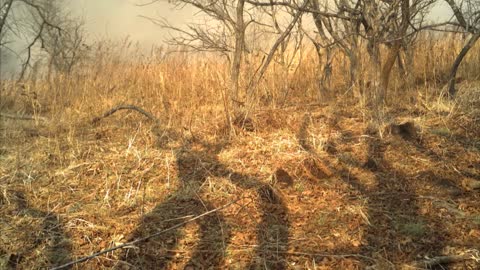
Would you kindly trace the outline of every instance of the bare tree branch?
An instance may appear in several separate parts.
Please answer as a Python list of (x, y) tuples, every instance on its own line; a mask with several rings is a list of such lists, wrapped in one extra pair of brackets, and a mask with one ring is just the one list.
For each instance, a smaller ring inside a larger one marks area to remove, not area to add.
[(294, 17), (290, 23), (285, 30), (276, 41), (271, 48), (263, 65), (259, 72), (255, 82), (253, 85), (252, 82), (249, 86), (249, 91), (251, 96), (253, 94), (252, 91), (263, 77), (263, 76), (267, 69), (270, 63), (271, 62), (276, 51), (280, 45), (286, 38), (290, 33), (293, 28), (296, 24), (297, 22), (303, 14), (302, 8), (307, 6), (309, 2), (309, 0), (304, 0), (304, 2), (300, 9), (299, 8)]
[[(335, 13), (325, 12), (318, 10), (309, 8), (306, 6), (299, 6), (293, 3), (287, 2), (274, 2), (276, 1), (263, 2), (250, 0), (246, 0), (246, 2), (252, 5), (261, 7), (280, 6), (291, 8), (291, 9), (301, 11), (305, 13), (311, 13), (320, 15), (325, 17), (329, 17), (342, 19), (349, 20), (356, 20), (356, 18), (355, 17), (345, 16)], [(312, 0), (315, 1), (317, 0)]]
[(22, 61), (18, 80), (23, 80), (34, 56), (36, 47), (40, 43), (40, 50), (49, 54), (52, 60), (55, 60), (56, 67), (64, 66), (62, 69), (68, 72), (72, 69), (80, 54), (81, 45), (83, 41), (82, 25), (74, 23), (76, 21), (68, 17), (68, 14), (61, 13), (62, 9), (62, 0), (8, 0), (0, 7), (0, 48), (7, 48), (9, 42), (5, 38), (20, 38), (26, 40), (25, 57)]
[(456, 79), (456, 75), (459, 68), (464, 58), (470, 50), (480, 38), (480, 30), (477, 24), (479, 23), (480, 17), (480, 1), (474, 0), (464, 0), (468, 3), (467, 8), (461, 9), (463, 1), (460, 1), (460, 5), (457, 4), (455, 0), (445, 0), (453, 11), (454, 15), (457, 20), (459, 25), (466, 31), (472, 34), (470, 38), (464, 46), (456, 58), (451, 68), (448, 80), (448, 93), (451, 98), (455, 97), (456, 91), (455, 87)]

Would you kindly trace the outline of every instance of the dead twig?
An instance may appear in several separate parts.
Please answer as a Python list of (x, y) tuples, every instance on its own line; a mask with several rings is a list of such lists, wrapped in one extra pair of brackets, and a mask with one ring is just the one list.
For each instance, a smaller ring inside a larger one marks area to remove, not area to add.
[(478, 251), (473, 252), (473, 251), (466, 254), (461, 255), (441, 256), (423, 260), (424, 261), (417, 262), (410, 266), (414, 268), (430, 269), (436, 266), (455, 263), (471, 260), (480, 261), (480, 256), (478, 252)]
[(18, 115), (6, 113), (0, 113), (0, 117), (17, 120), (39, 120), (45, 122), (46, 122), (49, 120), (46, 118), (38, 116), (24, 115)]
[(292, 252), (284, 251), (286, 252), (279, 251), (278, 253), (294, 256), (301, 256), (316, 257), (333, 258), (337, 259), (354, 258), (359, 258), (368, 260), (372, 261), (376, 260), (372, 258), (364, 255), (358, 254), (332, 254), (318, 253), (298, 252)]
[(183, 226), (186, 224), (196, 220), (224, 209), (241, 200), (242, 199), (238, 199), (227, 204), (217, 208), (211, 210), (199, 215), (180, 223), (166, 229), (150, 235), (137, 239), (127, 243), (123, 244), (107, 249), (94, 253), (90, 255), (68, 263), (55, 267), (51, 268), (51, 270), (55, 270), (64, 269), (72, 266), (79, 263), (85, 262), (89, 260), (99, 256), (113, 251), (122, 248), (128, 247), (138, 243), (143, 242), (150, 239), (158, 236), (165, 233)]
[(152, 114), (141, 108), (137, 106), (133, 105), (119, 105), (115, 107), (114, 107), (108, 111), (103, 114), (103, 115), (99, 117), (95, 117), (92, 121), (92, 123), (96, 123), (120, 110), (133, 110), (138, 112), (142, 114), (151, 120), (159, 124), (160, 120)]

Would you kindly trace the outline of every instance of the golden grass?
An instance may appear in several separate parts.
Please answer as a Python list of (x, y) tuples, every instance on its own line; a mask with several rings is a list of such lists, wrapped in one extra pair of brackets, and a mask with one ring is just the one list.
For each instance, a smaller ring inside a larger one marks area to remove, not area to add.
[[(405, 118), (416, 122), (421, 139), (412, 143), (387, 134), (383, 141), (369, 132), (368, 113), (345, 90), (349, 62), (337, 51), (333, 65), (332, 91), (319, 100), (317, 60), (312, 50), (305, 47), (301, 64), (294, 72), (275, 62), (259, 86), (260, 100), (251, 114), (256, 126), (256, 132), (244, 132), (229, 142), (225, 135), (222, 98), (228, 86), (228, 64), (219, 57), (178, 54), (169, 57), (143, 58), (107, 43), (96, 49), (94, 58), (85, 61), (76, 73), (69, 75), (53, 74), (50, 78), (27, 81), (22, 84), (4, 81), (0, 111), (39, 115), (49, 118), (47, 122), (0, 119), (0, 214), (1, 218), (0, 263), (27, 269), (56, 265), (118, 244), (178, 222), (187, 216), (197, 214), (242, 197), (239, 203), (202, 222), (190, 224), (180, 231), (160, 237), (142, 245), (107, 254), (75, 267), (75, 269), (113, 269), (133, 264), (146, 268), (161, 265), (174, 270), (185, 267), (196, 250), (202, 254), (199, 265), (218, 262), (220, 268), (243, 269), (260, 254), (258, 248), (273, 252), (260, 264), (275, 267), (275, 260), (285, 260), (290, 269), (363, 269), (369, 265), (385, 265), (410, 263), (418, 257), (454, 254), (473, 248), (480, 234), (478, 224), (478, 193), (465, 193), (460, 197), (455, 197), (462, 176), (478, 177), (480, 173), (478, 106), (480, 99), (477, 67), (480, 62), (479, 46), (471, 51), (460, 71), (461, 82), (458, 100), (450, 101), (438, 97), (449, 67), (462, 43), (450, 34), (439, 40), (424, 34), (414, 49), (413, 83), (409, 84), (395, 69), (387, 116), (390, 123)], [(90, 121), (117, 104), (134, 104), (151, 112), (162, 121), (159, 127), (134, 112), (119, 112), (95, 124)], [(259, 61), (252, 56), (247, 56), (241, 83), (246, 86)], [(270, 220), (282, 216), (282, 209), (268, 193), (272, 184), (288, 211), (288, 220)], [(286, 171), (294, 184), (286, 185), (272, 178), (279, 169)], [(361, 74), (368, 80), (369, 66), (365, 57)], [(284, 231), (289, 226), (288, 242), (274, 232)], [(277, 228), (258, 228), (263, 219)], [(268, 203), (261, 197), (269, 195), (272, 201)], [(357, 256), (323, 256), (328, 255), (352, 254)], [(369, 162), (378, 167), (369, 169)]]

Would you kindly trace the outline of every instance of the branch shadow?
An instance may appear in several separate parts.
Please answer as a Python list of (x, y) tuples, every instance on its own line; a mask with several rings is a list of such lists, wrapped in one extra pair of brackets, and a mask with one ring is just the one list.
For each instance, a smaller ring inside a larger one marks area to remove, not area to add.
[[(360, 251), (362, 255), (383, 259), (391, 261), (395, 264), (402, 264), (415, 261), (419, 255), (434, 256), (441, 254), (446, 240), (446, 233), (443, 227), (432, 223), (421, 213), (417, 196), (408, 176), (391, 164), (385, 157), (385, 152), (388, 144), (376, 134), (367, 138), (367, 161), (363, 164), (356, 160), (347, 165), (356, 167), (361, 170), (369, 171), (374, 174), (375, 185), (373, 187), (365, 185), (348, 170), (346, 164), (337, 165), (336, 171), (340, 178), (363, 196), (368, 199), (367, 210), (370, 225), (366, 226), (365, 237), (366, 243), (361, 246)], [(299, 145), (305, 150), (315, 156), (318, 155), (308, 143), (306, 136), (309, 125), (309, 118), (307, 114), (303, 119), (297, 137)], [(329, 147), (326, 152), (332, 157), (339, 152), (334, 143), (327, 143)], [(343, 132), (339, 126), (335, 124), (334, 129)], [(385, 269), (394, 269), (395, 265), (390, 265)], [(364, 263), (368, 265), (371, 261), (364, 259)], [(448, 269), (444, 265), (442, 269)], [(403, 138), (394, 138), (400, 140)]]
[[(211, 203), (201, 200), (197, 193), (208, 177), (226, 177), (234, 184), (243, 189), (255, 189), (260, 199), (261, 220), (256, 230), (258, 244), (255, 249), (254, 255), (246, 269), (257, 269), (265, 266), (269, 269), (286, 269), (285, 253), (288, 249), (288, 242), (289, 228), (287, 207), (274, 188), (256, 178), (232, 170), (218, 160), (218, 154), (229, 144), (225, 142), (211, 144), (196, 138), (193, 142), (187, 142), (174, 151), (178, 170), (178, 178), (181, 182), (180, 186), (166, 201), (159, 204), (149, 213), (144, 216), (141, 222), (131, 234), (130, 240), (144, 237), (182, 222), (182, 218), (196, 216), (215, 208)], [(199, 240), (194, 245), (191, 255), (185, 268), (194, 269), (221, 269), (231, 237), (231, 230), (223, 215), (217, 211), (215, 215), (204, 217), (198, 221), (199, 229)], [(164, 234), (138, 245), (138, 250), (125, 254), (122, 259), (130, 265), (142, 269), (169, 268), (176, 258), (175, 254), (181, 241), (186, 241), (182, 228), (178, 228), (168, 234)]]
[[(370, 192), (369, 199), (369, 209), (368, 213), (371, 223), (375, 226), (369, 226), (367, 230), (367, 240), (368, 244), (363, 247), (362, 251), (371, 254), (377, 254), (397, 264), (404, 263), (410, 263), (417, 259), (419, 255), (432, 257), (440, 255), (445, 245), (445, 240), (446, 233), (443, 228), (434, 224), (421, 212), (417, 195), (411, 179), (402, 171), (393, 166), (384, 156), (388, 144), (378, 137), (369, 139), (368, 148), (368, 160), (365, 167), (375, 173), (376, 185)], [(443, 269), (447, 269), (444, 265)]]
[[(72, 249), (71, 242), (61, 226), (59, 217), (50, 212), (40, 210), (29, 205), (24, 192), (16, 190), (5, 191), (4, 198), (9, 202), (4, 205), (0, 199), (0, 206), (5, 210), (15, 215), (15, 220), (10, 226), (18, 227), (15, 235), (17, 243), (4, 243), (0, 249), (0, 255), (4, 264), (5, 269), (34, 268), (45, 268), (70, 262)], [(10, 224), (6, 214), (0, 220), (3, 223)], [(31, 261), (32, 252), (36, 258), (34, 262)], [(6, 231), (4, 237), (8, 238)], [(33, 263), (35, 265), (28, 265)], [(2, 241), (7, 239), (3, 238)]]

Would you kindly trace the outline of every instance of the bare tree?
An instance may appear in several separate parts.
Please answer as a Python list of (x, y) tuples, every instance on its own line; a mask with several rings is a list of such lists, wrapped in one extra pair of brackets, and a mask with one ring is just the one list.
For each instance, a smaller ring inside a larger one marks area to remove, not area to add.
[[(315, 19), (317, 27), (323, 26), (344, 51), (350, 60), (350, 65), (351, 85), (355, 86), (356, 71), (358, 68), (358, 38), (363, 38), (367, 43), (367, 50), (373, 63), (374, 71), (373, 81), (376, 99), (375, 103), (380, 104), (384, 102), (387, 92), (391, 70), (396, 60), (410, 24), (410, 0), (376, 1), (372, 0), (354, 1), (343, 0), (336, 2), (336, 7), (338, 16), (323, 17)], [(385, 57), (381, 57), (381, 52), (380, 47), (385, 44), (388, 48), (388, 52)], [(315, 2), (314, 9), (319, 10), (319, 6)]]
[(448, 92), (450, 97), (454, 97), (456, 93), (455, 84), (455, 80), (458, 69), (462, 61), (469, 51), (475, 44), (479, 40), (480, 36), (480, 1), (476, 0), (463, 0), (459, 1), (453, 0), (445, 0), (451, 8), (453, 12), (458, 25), (471, 35), (470, 37), (458, 55), (453, 64), (449, 75), (448, 82)]
[[(279, 36), (273, 44), (270, 49), (267, 55), (266, 59), (262, 64), (256, 77), (257, 78), (253, 78), (253, 84), (250, 84), (249, 89), (252, 91), (263, 77), (270, 64), (274, 57), (277, 50), (287, 39), (289, 37), (292, 30), (300, 19), (303, 14), (306, 7), (310, 0), (304, 0), (302, 5), (295, 4), (291, 6), (295, 12), (291, 14), (293, 18), (286, 28), (281, 32)], [(276, 5), (272, 2), (268, 3), (257, 2), (248, 0), (247, 1), (251, 4), (258, 7), (266, 7)]]
[(334, 44), (342, 50), (349, 59), (350, 63), (350, 85), (356, 98), (360, 96), (359, 85), (357, 79), (357, 74), (359, 67), (359, 52), (358, 45), (360, 34), (359, 36), (358, 29), (360, 20), (360, 16), (359, 6), (351, 7), (347, 1), (343, 1), (337, 2), (337, 14), (322, 14), (322, 10), (318, 0), (312, 0), (311, 3), (312, 13), (312, 17), (318, 33), (320, 40), (327, 44), (322, 47), (327, 48), (327, 60), (325, 65), (324, 72), (331, 72), (331, 60), (329, 60), (329, 56), (331, 53), (332, 44)]
[(233, 59), (230, 78), (231, 80), (231, 85), (230, 100), (233, 101), (233, 107), (236, 112), (239, 109), (237, 108), (238, 104), (234, 101), (238, 100), (239, 94), (239, 83), (241, 63), (245, 46), (245, 38), (246, 24), (244, 20), (244, 16), (245, 0), (237, 0), (235, 12), (235, 22), (233, 26), (234, 31), (235, 35), (235, 45), (233, 55)]
[[(276, 1), (271, 0), (263, 2), (257, 1), (257, 5), (268, 6), (274, 5), (285, 6), (307, 12), (311, 14), (317, 31), (317, 38), (310, 37), (318, 51), (325, 49), (327, 56), (327, 60), (323, 69), (326, 74), (331, 68), (331, 61), (328, 60), (331, 50), (334, 46), (341, 49), (349, 59), (350, 65), (350, 85), (356, 97), (360, 95), (357, 74), (361, 64), (359, 60), (360, 47), (360, 40), (366, 40), (368, 52), (376, 70), (373, 79), (377, 102), (383, 103), (387, 93), (391, 71), (400, 54), (400, 50), (407, 47), (415, 32), (422, 28), (423, 19), (425, 12), (435, 0), (388, 0), (383, 1), (369, 0), (341, 0), (321, 2), (317, 0), (310, 0), (307, 6), (301, 7), (292, 0)], [(387, 54), (381, 58), (381, 46), (387, 47)]]
[[(304, 31), (291, 31), (286, 34), (285, 39), (281, 41), (278, 50), (278, 59), (275, 61), (287, 70), (291, 67), (293, 60), (300, 49), (304, 35)], [(288, 15), (288, 16), (295, 17), (296, 10), (289, 7), (280, 7), (271, 5), (267, 7), (263, 6), (259, 8), (259, 12), (266, 14), (269, 18), (273, 32), (270, 31), (266, 33), (272, 34), (276, 36), (281, 36), (289, 25), (285, 26), (279, 21), (284, 17)], [(298, 26), (299, 30), (301, 29), (300, 24), (300, 17)], [(290, 55), (289, 50), (291, 48), (293, 49)], [(266, 23), (268, 24), (268, 20)]]
[[(334, 9), (329, 5), (322, 9), (317, 0), (314, 0), (311, 6), (313, 18), (318, 31), (321, 36), (326, 36), (324, 33), (344, 51), (350, 61), (350, 80), (354, 90), (357, 89), (356, 74), (362, 63), (359, 62), (359, 45), (361, 40), (367, 41), (367, 49), (375, 71), (372, 80), (374, 87), (376, 99), (375, 103), (379, 104), (384, 102), (386, 98), (392, 69), (396, 61), (401, 68), (403, 66), (400, 55), (402, 48), (406, 51), (415, 38), (417, 32), (423, 29), (424, 20), (425, 16), (435, 0), (388, 0), (383, 1), (367, 0), (345, 0), (333, 1)], [(386, 48), (386, 53), (382, 58), (381, 51), (382, 46)], [(356, 96), (360, 95), (357, 91)]]
[[(81, 24), (75, 24), (73, 19), (68, 14), (62, 13), (62, 0), (4, 0), (0, 2), (0, 49), (14, 51), (10, 46), (13, 40), (22, 39), (26, 41), (26, 55), (22, 63), (21, 71), (19, 75), (19, 80), (24, 79), (26, 72), (30, 66), (36, 50), (47, 52), (50, 56), (59, 65), (65, 65), (67, 70), (71, 70), (73, 65), (72, 59), (76, 59), (76, 53), (80, 45), (83, 41), (83, 34)], [(75, 40), (75, 43), (67, 43), (66, 40)], [(63, 55), (61, 61), (60, 55)]]
[[(254, 22), (253, 16), (250, 15), (248, 20), (245, 20), (245, 0), (238, 0), (234, 1), (224, 0), (175, 0), (170, 2), (177, 7), (182, 8), (187, 5), (191, 6), (199, 10), (199, 12), (209, 18), (209, 22), (204, 24), (188, 24), (185, 29), (173, 26), (163, 19), (147, 18), (162, 27), (173, 31), (178, 34), (167, 42), (173, 45), (189, 48), (195, 51), (219, 52), (227, 56), (230, 62), (230, 85), (225, 102), (225, 107), (228, 125), (232, 124), (232, 117), (239, 111), (240, 105), (240, 88), (239, 83), (241, 63), (245, 49), (245, 32), (248, 26)], [(144, 5), (150, 5), (159, 1), (155, 0)], [(233, 109), (233, 113), (229, 112)]]
[[(256, 95), (256, 87), (264, 75), (278, 48), (286, 42), (292, 30), (299, 20), (309, 0), (304, 1), (302, 7), (294, 5), (295, 9), (291, 23), (282, 31), (278, 29), (278, 37), (266, 54), (265, 60), (249, 80), (248, 85), (241, 90), (240, 83), (241, 67), (245, 52), (249, 51), (245, 39), (248, 27), (253, 24), (260, 26), (266, 26), (257, 17), (256, 11), (262, 6), (270, 6), (255, 1), (241, 0), (175, 0), (171, 2), (180, 8), (189, 5), (196, 8), (201, 13), (209, 18), (209, 23), (204, 25), (196, 24), (188, 24), (185, 29), (172, 26), (166, 20), (149, 18), (148, 19), (164, 28), (171, 30), (179, 34), (171, 39), (168, 43), (198, 51), (219, 52), (227, 56), (230, 63), (230, 85), (225, 104), (227, 123), (231, 126), (234, 121), (238, 122), (239, 116), (246, 117), (246, 113), (241, 107), (247, 104), (252, 105)], [(150, 5), (160, 0), (156, 0), (145, 5)]]
[[(51, 0), (44, 2), (45, 18), (53, 24), (61, 27), (62, 31), (60, 35), (51, 29), (45, 29), (41, 36), (42, 42), (42, 49), (47, 53), (49, 65), (49, 74), (54, 69), (57, 71), (64, 73), (71, 73), (73, 69), (85, 55), (87, 53), (86, 38), (84, 23), (80, 18), (73, 17), (70, 13), (66, 12), (63, 7), (63, 0)], [(41, 18), (32, 13), (32, 20), (34, 25), (41, 23)]]

